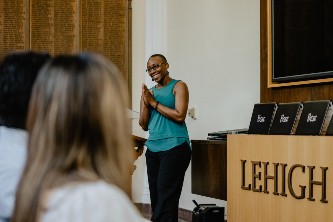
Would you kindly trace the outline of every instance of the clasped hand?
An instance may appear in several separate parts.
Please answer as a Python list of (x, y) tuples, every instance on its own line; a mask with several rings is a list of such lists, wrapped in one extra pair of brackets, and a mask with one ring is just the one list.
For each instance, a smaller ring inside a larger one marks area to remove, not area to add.
[(156, 102), (153, 95), (149, 90), (145, 84), (142, 84), (142, 96), (145, 106), (149, 107), (147, 106), (150, 106), (148, 105), (153, 106), (154, 102), (155, 104)]

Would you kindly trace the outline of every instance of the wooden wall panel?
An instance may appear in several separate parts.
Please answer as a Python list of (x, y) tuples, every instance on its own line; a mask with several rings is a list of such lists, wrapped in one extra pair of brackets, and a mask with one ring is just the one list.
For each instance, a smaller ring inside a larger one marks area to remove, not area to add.
[(54, 55), (65, 53), (90, 52), (98, 53), (113, 61), (118, 67), (127, 81), (129, 78), (129, 34), (131, 34), (128, 30), (131, 24), (128, 6), (130, 0), (9, 0), (0, 0), (0, 58), (12, 51), (26, 50), (46, 51)]
[(210, 197), (223, 200), (227, 200), (227, 141), (197, 140), (192, 140), (192, 150), (191, 173), (192, 179), (192, 193), (196, 194)]
[(260, 51), (261, 49), (260, 58), (261, 65), (260, 74), (260, 102), (300, 102), (310, 100), (333, 99), (333, 82), (325, 83), (319, 83), (299, 85), (287, 86), (280, 87), (268, 88), (268, 74), (270, 66), (269, 65), (269, 56), (270, 44), (271, 42), (269, 38), (270, 36), (268, 28), (269, 27), (268, 20), (269, 20), (267, 7), (270, 0), (260, 0)]
[(29, 8), (27, 4), (26, 0), (10, 0), (12, 1), (4, 0), (0, 0), (0, 59), (3, 55), (13, 51), (29, 49), (29, 40), (28, 42), (29, 32), (28, 28), (29, 26)]

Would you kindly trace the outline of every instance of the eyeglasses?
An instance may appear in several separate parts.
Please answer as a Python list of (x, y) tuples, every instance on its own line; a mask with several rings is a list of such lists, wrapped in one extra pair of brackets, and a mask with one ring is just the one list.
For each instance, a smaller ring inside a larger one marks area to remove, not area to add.
[(164, 64), (165, 64), (165, 62), (163, 63), (158, 64), (151, 66), (153, 67), (148, 67), (146, 70), (146, 72), (150, 73), (150, 72), (159, 68)]

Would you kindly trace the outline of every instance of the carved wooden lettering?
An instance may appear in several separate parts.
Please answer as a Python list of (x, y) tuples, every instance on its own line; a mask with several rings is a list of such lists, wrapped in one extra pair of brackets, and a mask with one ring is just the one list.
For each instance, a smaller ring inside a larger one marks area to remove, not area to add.
[[(273, 194), (282, 196), (287, 197), (286, 188), (286, 180), (288, 185), (287, 189), (293, 198), (298, 199), (305, 199), (308, 188), (308, 201), (315, 201), (313, 190), (314, 190), (314, 186), (319, 186), (321, 189), (321, 197), (320, 202), (324, 203), (328, 203), (327, 197), (326, 192), (327, 194), (327, 179), (326, 181), (327, 175), (328, 167), (320, 167), (319, 170), (315, 171), (315, 166), (306, 166), (299, 164), (294, 164), (288, 170), (287, 164), (283, 163), (272, 163), (270, 168), (270, 162), (251, 161), (252, 178), (252, 183), (246, 185), (246, 164), (247, 160), (241, 160), (241, 189), (248, 191), (258, 192), (262, 192), (262, 187), (261, 183), (263, 178), (263, 193), (269, 194), (268, 185), (267, 185), (269, 180), (273, 182), (274, 186)], [(301, 184), (294, 183), (294, 175), (297, 175), (297, 177), (308, 177), (308, 186)], [(263, 163), (263, 176), (262, 175), (261, 166)], [(318, 179), (314, 180), (314, 175), (315, 173)], [(280, 190), (278, 184), (282, 184)], [(308, 169), (309, 173), (306, 173), (306, 169)], [(281, 172), (281, 176), (279, 176), (279, 172)], [(281, 180), (281, 183), (278, 181)]]

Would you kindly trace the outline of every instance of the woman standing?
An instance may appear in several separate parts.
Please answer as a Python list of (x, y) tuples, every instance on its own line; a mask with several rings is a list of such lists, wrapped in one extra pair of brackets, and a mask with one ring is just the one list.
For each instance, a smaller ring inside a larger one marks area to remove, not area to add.
[(149, 90), (143, 83), (142, 88), (142, 94), (140, 106), (140, 116), (139, 123), (143, 130), (149, 131), (149, 137), (145, 145), (147, 146), (146, 156), (147, 170), (152, 210), (152, 221), (161, 222), (178, 222), (178, 213), (179, 199), (181, 194), (185, 173), (191, 160), (191, 153), (190, 142), (186, 125), (185, 120), (188, 107), (189, 97), (188, 87), (185, 82), (171, 78), (168, 71), (169, 65), (165, 57), (160, 54), (154, 54), (149, 59), (147, 63), (147, 71), (150, 77), (158, 84)]

